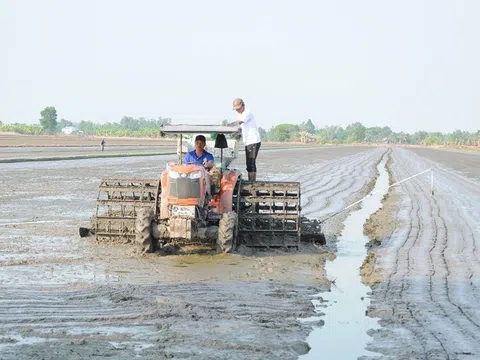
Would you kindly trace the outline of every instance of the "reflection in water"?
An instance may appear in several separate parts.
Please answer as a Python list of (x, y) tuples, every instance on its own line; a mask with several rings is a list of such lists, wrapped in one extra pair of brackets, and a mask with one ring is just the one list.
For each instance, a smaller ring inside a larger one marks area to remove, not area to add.
[(359, 271), (367, 252), (365, 246), (369, 239), (363, 233), (363, 225), (370, 216), (381, 207), (381, 201), (389, 186), (388, 175), (385, 169), (386, 159), (383, 159), (376, 168), (380, 174), (372, 191), (373, 195), (365, 199), (360, 210), (351, 213), (345, 221), (345, 227), (339, 239), (337, 257), (334, 261), (327, 262), (326, 269), (328, 278), (333, 281), (331, 292), (318, 294), (321, 298), (312, 301), (316, 307), (317, 311), (326, 314), (318, 318), (325, 322), (324, 326), (314, 329), (307, 340), (311, 348), (310, 352), (298, 359), (355, 359), (364, 355), (379, 355), (365, 350), (366, 345), (372, 338), (366, 333), (370, 329), (376, 329), (380, 327), (375, 319), (364, 315), (370, 303), (368, 296), (369, 288), (361, 283), (361, 278)]

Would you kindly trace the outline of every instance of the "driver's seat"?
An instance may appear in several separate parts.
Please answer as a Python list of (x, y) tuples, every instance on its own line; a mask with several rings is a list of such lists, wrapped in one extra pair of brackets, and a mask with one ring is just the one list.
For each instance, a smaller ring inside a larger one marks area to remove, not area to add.
[(221, 168), (223, 171), (223, 149), (228, 148), (228, 143), (226, 138), (224, 134), (217, 134), (216, 138), (215, 139), (215, 143), (214, 147), (217, 148), (221, 149), (220, 154), (220, 160)]

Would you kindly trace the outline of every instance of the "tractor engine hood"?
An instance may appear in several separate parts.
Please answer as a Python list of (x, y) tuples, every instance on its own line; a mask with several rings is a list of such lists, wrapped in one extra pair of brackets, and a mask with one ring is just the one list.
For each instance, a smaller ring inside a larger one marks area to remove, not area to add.
[[(187, 203), (194, 205), (192, 203), (198, 204), (198, 202), (201, 197), (201, 182), (203, 178), (202, 172), (198, 170), (187, 173), (181, 173), (172, 169), (168, 171), (168, 180), (169, 190), (168, 195), (169, 199), (169, 203), (176, 203), (183, 202), (180, 200), (192, 200)], [(192, 201), (195, 199), (197, 201)]]

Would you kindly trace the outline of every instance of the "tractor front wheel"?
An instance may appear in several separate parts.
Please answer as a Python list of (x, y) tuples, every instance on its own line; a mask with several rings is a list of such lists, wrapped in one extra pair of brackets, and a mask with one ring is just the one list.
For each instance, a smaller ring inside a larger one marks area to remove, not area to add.
[(154, 213), (152, 208), (142, 208), (137, 211), (135, 226), (136, 243), (141, 246), (143, 251), (149, 252), (153, 251), (153, 241), (152, 226), (154, 217)]
[(235, 235), (235, 229), (237, 221), (237, 216), (238, 216), (236, 212), (229, 212), (223, 214), (221, 219), (219, 222), (218, 234), (217, 239), (217, 253), (228, 253), (232, 251), (234, 237)]

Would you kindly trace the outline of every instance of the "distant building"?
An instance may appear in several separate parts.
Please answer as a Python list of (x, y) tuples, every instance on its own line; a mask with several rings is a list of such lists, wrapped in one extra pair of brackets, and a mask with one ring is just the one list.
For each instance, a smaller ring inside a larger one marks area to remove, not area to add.
[(61, 128), (62, 133), (67, 134), (65, 135), (78, 134), (83, 134), (84, 132), (75, 127), (71, 126), (69, 126), (62, 129)]

